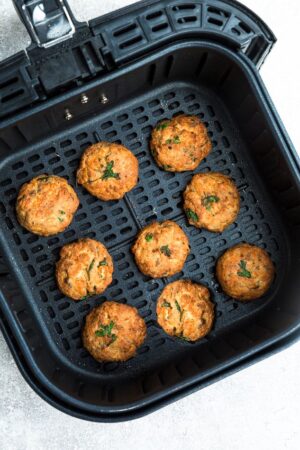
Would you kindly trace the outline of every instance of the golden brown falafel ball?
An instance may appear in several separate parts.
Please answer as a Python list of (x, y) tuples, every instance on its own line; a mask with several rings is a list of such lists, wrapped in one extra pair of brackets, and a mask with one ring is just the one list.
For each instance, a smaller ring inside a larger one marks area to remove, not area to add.
[(238, 190), (232, 180), (228, 177), (220, 173), (215, 173), (198, 174), (194, 175), (191, 181), (186, 188), (184, 194), (184, 208), (190, 224), (198, 228), (204, 228), (214, 232), (222, 232), (227, 227), (234, 222), (238, 214), (240, 207), (240, 198)]
[(266, 251), (256, 246), (244, 243), (241, 243), (227, 250), (218, 260), (216, 270), (216, 274), (219, 282), (224, 292), (235, 299), (244, 301), (257, 299), (265, 294), (271, 285), (275, 274), (275, 268), (269, 256)]
[(132, 249), (136, 263), (142, 273), (153, 278), (168, 277), (182, 270), (189, 252), (189, 242), (188, 238), (179, 225), (171, 221), (166, 221), (161, 223), (157, 222), (147, 226), (140, 232)]
[(205, 125), (200, 120), (197, 116), (180, 115), (170, 120), (164, 120), (156, 125), (152, 132), (150, 147), (154, 158), (160, 167), (167, 171), (176, 172), (195, 170), (203, 159), (208, 155), (212, 147)]
[(195, 341), (203, 337), (208, 334), (212, 327), (214, 319), (214, 306), (210, 299), (210, 294), (208, 289), (202, 285), (194, 283), (188, 280), (181, 280), (169, 284), (165, 287), (157, 301), (157, 319), (159, 324), (167, 334), (181, 338), (190, 341)]
[(97, 361), (125, 361), (131, 358), (136, 354), (136, 350), (141, 346), (145, 339), (146, 335), (146, 326), (144, 320), (140, 317), (136, 308), (128, 305), (118, 303), (114, 301), (106, 301), (101, 305), (93, 309), (87, 316), (82, 335), (83, 339), (83, 345)]
[(113, 267), (113, 261), (105, 246), (100, 242), (87, 238), (68, 244), (61, 248), (60, 253), (60, 259), (56, 265), (56, 277), (59, 288), (63, 294), (75, 300), (80, 300), (92, 295), (103, 293), (112, 281)]
[(91, 194), (104, 201), (115, 200), (120, 199), (136, 185), (138, 180), (138, 161), (131, 151), (119, 144), (104, 142), (100, 142), (87, 148), (83, 154), (77, 174), (77, 182), (85, 187)]
[(36, 177), (22, 186), (17, 197), (16, 208), (17, 217), (20, 224), (32, 233), (43, 236), (50, 236), (64, 231), (70, 224), (79, 205), (79, 200), (74, 190), (65, 179), (57, 176), (44, 174)]

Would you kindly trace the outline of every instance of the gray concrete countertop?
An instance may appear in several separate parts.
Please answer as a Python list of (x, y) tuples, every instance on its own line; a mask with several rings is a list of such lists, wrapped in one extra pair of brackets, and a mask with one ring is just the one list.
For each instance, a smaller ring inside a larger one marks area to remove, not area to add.
[[(68, 416), (54, 409), (38, 397), (24, 381), (15, 364), (3, 338), (0, 333), (0, 373), (1, 387), (0, 410), (0, 450), (72, 450), (81, 449), (96, 450), (133, 449), (154, 450), (168, 448), (175, 450), (198, 450), (204, 448), (208, 450), (298, 450), (300, 446), (300, 386), (299, 382), (300, 364), (300, 343), (276, 355), (150, 415), (132, 422), (116, 424), (98, 424), (85, 422)], [(300, 150), (299, 108), (300, 104), (299, 73), (299, 47), (300, 1), (293, 0), (242, 0), (265, 20), (278, 37), (278, 42), (261, 71), (263, 78), (296, 148)], [(26, 47), (29, 41), (26, 31), (20, 22), (9, 0), (0, 0), (0, 60)], [(129, 0), (68, 0), (78, 20), (86, 20), (125, 5), (133, 3)]]

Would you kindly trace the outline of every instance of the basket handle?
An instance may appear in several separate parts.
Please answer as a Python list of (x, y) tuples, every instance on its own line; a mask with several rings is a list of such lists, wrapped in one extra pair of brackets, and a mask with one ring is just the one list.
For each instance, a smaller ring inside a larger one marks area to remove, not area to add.
[(120, 68), (126, 64), (134, 62), (162, 47), (187, 38), (212, 41), (246, 56), (259, 69), (276, 41), (274, 34), (260, 18), (236, 0), (158, 0), (142, 0), (132, 5), (87, 22), (77, 22), (66, 0), (12, 0), (20, 17), (32, 39), (32, 43), (27, 49), (0, 63), (0, 117), (4, 117), (22, 108), (27, 107), (39, 101), (46, 101), (50, 95), (59, 94), (89, 81), (106, 73)]
[(69, 6), (67, 0), (12, 0), (16, 10), (20, 18), (24, 24), (32, 40), (32, 42), (43, 48), (47, 48), (69, 39), (74, 35), (79, 24), (75, 19)]

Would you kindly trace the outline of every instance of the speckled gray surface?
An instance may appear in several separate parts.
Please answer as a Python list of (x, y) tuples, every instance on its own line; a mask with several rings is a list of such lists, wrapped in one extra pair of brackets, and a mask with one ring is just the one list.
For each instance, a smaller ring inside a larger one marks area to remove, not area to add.
[[(55, 410), (38, 397), (25, 382), (19, 372), (1, 335), (0, 336), (0, 373), (1, 387), (0, 410), (0, 450), (54, 450), (99, 449), (120, 450), (141, 448), (145, 450), (163, 449), (167, 446), (173, 450), (189, 449), (227, 450), (298, 450), (300, 446), (300, 387), (299, 383), (300, 365), (300, 343), (289, 349), (146, 417), (132, 422), (117, 424), (97, 424), (80, 421)], [(299, 108), (300, 104), (299, 73), (300, 69), (297, 44), (300, 19), (300, 2), (296, 0), (244, 0), (245, 4), (261, 15), (274, 30), (279, 39), (278, 43), (262, 69), (263, 78), (278, 109), (296, 147), (300, 150)], [(1, 11), (0, 20), (0, 60), (26, 47), (29, 43), (25, 29), (20, 23), (9, 0), (0, 0)], [(127, 0), (69, 0), (77, 18), (84, 20), (131, 3)], [(289, 6), (292, 15), (282, 6)]]

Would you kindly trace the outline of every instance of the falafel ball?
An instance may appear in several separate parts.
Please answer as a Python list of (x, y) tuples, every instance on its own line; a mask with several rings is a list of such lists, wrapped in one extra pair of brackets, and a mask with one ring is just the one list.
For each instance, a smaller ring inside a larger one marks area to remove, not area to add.
[(17, 217), (20, 224), (29, 231), (37, 235), (46, 236), (54, 235), (63, 231), (69, 226), (79, 205), (79, 200), (75, 191), (68, 183), (66, 179), (57, 176), (43, 174), (34, 178), (22, 186), (17, 197), (16, 208)]
[(103, 293), (107, 287), (111, 284), (113, 271), (113, 261), (105, 246), (98, 241), (87, 238), (63, 246), (60, 251), (60, 259), (56, 265), (56, 277), (59, 288), (63, 294), (75, 300), (83, 300), (90, 296)]
[(157, 222), (147, 226), (140, 232), (132, 249), (136, 263), (142, 273), (152, 278), (169, 277), (182, 270), (190, 250), (188, 238), (179, 225), (172, 221), (167, 221), (160, 223)]
[(233, 298), (238, 300), (247, 301), (257, 299), (264, 295), (270, 287), (275, 275), (275, 269), (272, 261), (266, 251), (256, 246), (245, 243), (241, 243), (227, 250), (218, 260), (216, 268), (216, 274), (219, 282), (224, 292)]
[(184, 209), (190, 224), (198, 228), (204, 228), (213, 232), (221, 232), (235, 221), (240, 208), (240, 198), (238, 190), (234, 183), (229, 177), (219, 173), (203, 173), (194, 175), (191, 181), (186, 188), (184, 194)]
[(157, 124), (152, 133), (150, 144), (151, 151), (155, 160), (160, 167), (167, 171), (176, 172), (195, 170), (203, 159), (208, 155), (211, 150), (212, 146), (206, 127), (197, 116), (179, 115), (170, 120), (164, 120)]
[(181, 338), (188, 341), (195, 341), (207, 335), (213, 326), (214, 316), (214, 306), (210, 299), (210, 294), (208, 289), (203, 285), (194, 283), (189, 280), (180, 280), (169, 284), (165, 287), (157, 301), (157, 319), (159, 324), (167, 334)]
[(83, 153), (77, 173), (77, 182), (85, 187), (89, 193), (104, 201), (117, 200), (123, 198), (125, 194), (134, 188), (138, 181), (138, 161), (131, 151), (121, 145), (114, 143), (100, 142), (90, 146)]
[(136, 308), (132, 306), (118, 303), (114, 301), (107, 301), (95, 308), (87, 315), (82, 335), (84, 346), (93, 357), (99, 362), (106, 361), (125, 361), (135, 356), (137, 348), (141, 346), (145, 339), (146, 335), (146, 326), (144, 320), (140, 317)]

